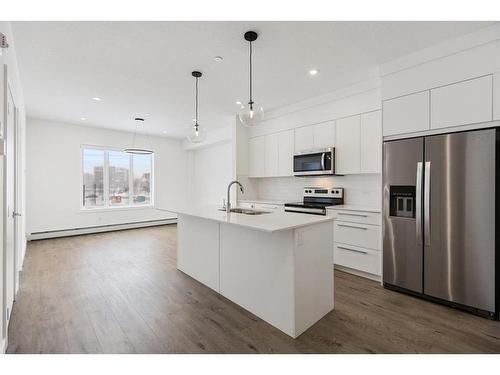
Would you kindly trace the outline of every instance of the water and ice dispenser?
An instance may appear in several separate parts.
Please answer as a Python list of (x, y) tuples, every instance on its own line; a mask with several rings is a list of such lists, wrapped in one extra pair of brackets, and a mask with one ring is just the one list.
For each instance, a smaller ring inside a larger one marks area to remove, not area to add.
[(394, 217), (415, 218), (415, 202), (416, 190), (415, 186), (390, 186), (390, 216)]

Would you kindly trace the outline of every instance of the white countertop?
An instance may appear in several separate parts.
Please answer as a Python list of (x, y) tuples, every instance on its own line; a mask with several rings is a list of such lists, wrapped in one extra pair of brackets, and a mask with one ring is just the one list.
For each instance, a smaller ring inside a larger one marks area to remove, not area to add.
[(228, 214), (224, 211), (220, 211), (218, 206), (184, 206), (170, 209), (164, 209), (167, 211), (201, 218), (220, 222), (242, 226), (257, 230), (268, 232), (273, 232), (287, 230), (334, 220), (329, 216), (325, 216), (277, 211), (260, 215), (250, 215), (235, 213)]
[(338, 210), (358, 211), (369, 212), (380, 213), (381, 209), (375, 206), (352, 205), (347, 204), (348, 205), (339, 205), (327, 207), (327, 209)]

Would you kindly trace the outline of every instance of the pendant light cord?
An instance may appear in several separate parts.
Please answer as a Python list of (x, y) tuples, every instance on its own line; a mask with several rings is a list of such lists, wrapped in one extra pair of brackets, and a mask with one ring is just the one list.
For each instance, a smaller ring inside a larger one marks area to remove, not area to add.
[(249, 87), (250, 91), (250, 102), (249, 100), (250, 109), (253, 109), (253, 105), (252, 88), (252, 43), (250, 40), (249, 45), (250, 43), (249, 52), (249, 56), (250, 66), (249, 73), (250, 83)]
[(196, 77), (195, 88), (195, 127), (199, 126), (198, 125), (198, 77)]

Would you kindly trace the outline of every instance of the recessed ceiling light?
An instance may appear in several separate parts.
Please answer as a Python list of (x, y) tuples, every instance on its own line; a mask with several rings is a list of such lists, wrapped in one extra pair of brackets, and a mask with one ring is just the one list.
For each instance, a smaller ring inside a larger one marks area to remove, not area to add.
[(315, 69), (311, 69), (309, 72), (309, 74), (313, 76), (318, 74), (319, 72), (319, 70)]
[(82, 117), (81, 116), (80, 120), (84, 121), (88, 119), (86, 117)]
[(162, 131), (163, 134), (167, 134), (167, 131), (165, 130)]
[(223, 57), (221, 56), (216, 56), (212, 59), (214, 59), (214, 61), (219, 62), (223, 61)]
[(236, 105), (240, 105), (243, 103), (240, 101), (236, 101)]
[(100, 101), (103, 100), (99, 97), (93, 97), (92, 100), (96, 101)]

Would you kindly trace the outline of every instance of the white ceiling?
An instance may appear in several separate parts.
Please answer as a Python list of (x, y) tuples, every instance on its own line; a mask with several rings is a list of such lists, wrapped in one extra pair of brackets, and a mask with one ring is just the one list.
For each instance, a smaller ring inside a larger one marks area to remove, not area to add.
[[(194, 81), (191, 70), (201, 70), (204, 74), (200, 82), (200, 124), (210, 129), (227, 125), (238, 110), (235, 100), (248, 101), (248, 44), (243, 39), (243, 33), (251, 29), (259, 32), (259, 38), (254, 44), (254, 98), (267, 110), (326, 93), (377, 75), (378, 65), (443, 41), (491, 25), (486, 22), (13, 22), (13, 29), (28, 115), (33, 117), (130, 131), (134, 129), (133, 117), (146, 115), (146, 125), (152, 134), (181, 137), (186, 135), (192, 123), (194, 107)], [(313, 67), (321, 72), (313, 77), (307, 73)], [(213, 56), (223, 56), (223, 62), (214, 62)], [(90, 99), (97, 96), (102, 98), (101, 103)]]

